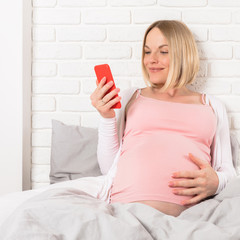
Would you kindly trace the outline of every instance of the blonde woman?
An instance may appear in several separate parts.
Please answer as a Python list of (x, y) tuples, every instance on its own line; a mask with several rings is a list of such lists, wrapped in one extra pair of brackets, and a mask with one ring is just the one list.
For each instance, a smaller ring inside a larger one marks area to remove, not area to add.
[[(108, 191), (108, 199), (110, 203), (120, 202), (124, 203), (137, 202), (148, 205), (166, 214), (177, 216), (188, 207), (198, 203), (204, 199), (220, 192), (229, 180), (236, 175), (232, 162), (228, 122), (225, 108), (217, 99), (209, 95), (191, 91), (186, 86), (194, 81), (199, 69), (199, 60), (197, 47), (193, 35), (185, 24), (179, 21), (170, 21), (165, 20), (152, 23), (146, 31), (143, 42), (142, 63), (143, 74), (146, 81), (147, 87), (142, 89), (130, 89), (118, 97), (114, 98), (119, 92), (118, 88), (107, 94), (113, 83), (105, 84), (105, 78), (103, 78), (91, 96), (93, 106), (97, 109), (101, 116), (99, 131), (98, 160), (102, 173), (107, 175), (110, 183)], [(121, 110), (113, 110), (111, 107), (121, 100), (122, 104)]]

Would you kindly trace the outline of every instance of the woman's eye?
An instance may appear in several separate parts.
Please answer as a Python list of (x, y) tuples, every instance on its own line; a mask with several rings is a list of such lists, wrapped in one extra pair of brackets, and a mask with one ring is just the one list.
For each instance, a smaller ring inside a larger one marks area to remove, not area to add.
[(160, 53), (164, 54), (168, 54), (168, 52), (161, 51), (163, 52)]
[(145, 54), (150, 54), (150, 52), (148, 51), (146, 51)]

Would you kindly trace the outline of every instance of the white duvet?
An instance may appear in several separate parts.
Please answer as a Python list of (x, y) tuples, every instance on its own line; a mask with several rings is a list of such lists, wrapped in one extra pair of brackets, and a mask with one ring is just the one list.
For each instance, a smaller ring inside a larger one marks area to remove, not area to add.
[(23, 203), (29, 199), (42, 193), (48, 190), (53, 189), (71, 188), (72, 189), (81, 190), (95, 197), (97, 197), (99, 190), (102, 186), (103, 182), (106, 178), (104, 176), (100, 176), (98, 177), (90, 177), (77, 179), (75, 180), (58, 183), (44, 187), (34, 190), (29, 190), (27, 191), (10, 193), (2, 196), (0, 196), (0, 226), (13, 211)]
[(98, 199), (96, 194), (100, 191), (105, 180), (103, 176), (92, 178), (84, 178), (77, 180), (61, 183), (37, 190), (20, 193), (9, 194), (0, 198), (1, 210), (0, 240), (44, 240), (48, 239), (65, 240), (82, 240), (120, 240), (124, 239), (131, 240), (177, 240), (211, 240), (215, 239), (220, 240), (240, 240), (240, 175), (229, 182), (224, 190), (213, 198), (204, 201), (184, 211), (180, 216), (176, 217), (169, 216), (162, 213), (155, 209), (143, 204), (137, 203), (133, 203), (123, 204), (119, 203), (109, 204), (105, 201)]

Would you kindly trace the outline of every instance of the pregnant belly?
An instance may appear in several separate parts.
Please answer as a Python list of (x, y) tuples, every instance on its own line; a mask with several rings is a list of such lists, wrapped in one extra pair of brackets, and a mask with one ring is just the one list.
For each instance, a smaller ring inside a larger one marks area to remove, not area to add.
[(195, 170), (199, 168), (190, 160), (188, 154), (191, 153), (201, 159), (205, 160), (209, 160), (209, 153), (205, 152), (204, 146), (202, 146), (198, 143), (183, 136), (176, 134), (166, 134), (165, 133), (153, 135), (151, 134), (139, 137), (132, 138), (129, 140), (124, 142), (120, 158), (119, 165), (122, 165), (124, 168), (133, 170), (134, 169), (139, 170), (143, 174), (149, 170), (155, 172), (155, 171), (159, 172), (168, 171), (166, 172), (185, 170)]
[(125, 202), (140, 201), (160, 201), (178, 204), (183, 200), (191, 198), (186, 196), (178, 196), (173, 194), (171, 188), (167, 185), (172, 179), (172, 173), (177, 171), (186, 170), (195, 170), (200, 169), (189, 159), (188, 154), (191, 153), (199, 158), (207, 160), (209, 156), (193, 141), (191, 141), (185, 137), (174, 134), (170, 135), (163, 134), (147, 135), (139, 137), (135, 137), (133, 142), (127, 139), (124, 140), (122, 151), (118, 164), (117, 172), (113, 183), (112, 194), (112, 200), (115, 201)]
[(141, 203), (149, 206), (156, 209), (161, 212), (165, 214), (174, 216), (176, 217), (180, 215), (182, 211), (186, 210), (188, 207), (173, 203), (160, 201), (138, 201), (138, 203)]

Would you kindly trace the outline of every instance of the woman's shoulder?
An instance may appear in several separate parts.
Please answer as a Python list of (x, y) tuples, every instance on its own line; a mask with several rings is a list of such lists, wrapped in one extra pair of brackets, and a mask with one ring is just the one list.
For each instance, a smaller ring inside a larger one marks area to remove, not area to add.
[(213, 95), (209, 94), (205, 94), (206, 98), (206, 101), (210, 103), (208, 104), (211, 105), (214, 110), (219, 116), (223, 116), (223, 115), (227, 114), (227, 112), (225, 104), (217, 97)]
[(119, 92), (119, 96), (121, 96), (122, 97), (121, 102), (122, 107), (120, 109), (116, 109), (116, 113), (117, 117), (121, 115), (125, 112), (125, 108), (129, 101), (132, 97), (138, 88), (137, 87), (134, 87), (125, 89), (124, 90)]
[(217, 97), (213, 95), (206, 93), (205, 92), (205, 96), (206, 100), (207, 100), (213, 104), (218, 106), (221, 107), (219, 106), (223, 107), (224, 105), (222, 101)]
[(132, 87), (130, 88), (125, 89), (119, 93), (122, 97), (127, 98), (131, 98), (134, 93), (135, 93), (137, 89), (140, 89), (136, 87)]

